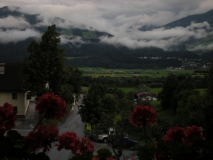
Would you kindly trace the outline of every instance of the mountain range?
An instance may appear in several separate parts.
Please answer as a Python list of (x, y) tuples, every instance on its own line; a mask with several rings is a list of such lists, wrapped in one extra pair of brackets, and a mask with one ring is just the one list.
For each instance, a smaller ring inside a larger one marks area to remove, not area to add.
[[(154, 55), (158, 50), (158, 53), (167, 52), (174, 52), (181, 53), (179, 52), (189, 53), (188, 51), (198, 54), (209, 53), (213, 46), (213, 9), (203, 14), (191, 15), (161, 26), (146, 25), (138, 29), (140, 31), (143, 33), (150, 32), (174, 30), (180, 30), (187, 29), (187, 31), (193, 31), (194, 35), (184, 40), (182, 37), (177, 37), (175, 45), (171, 44), (166, 50), (159, 49), (155, 46), (151, 47), (138, 48), (134, 49), (130, 49), (125, 46), (115, 46), (112, 44), (106, 43), (102, 41), (103, 36), (104, 37), (109, 39), (115, 36), (113, 34), (97, 30), (91, 27), (71, 28), (57, 26), (57, 23), (66, 21), (62, 18), (54, 17), (49, 20), (50, 24), (54, 23), (57, 27), (57, 31), (59, 31), (65, 42), (61, 44), (65, 49), (65, 53), (67, 57), (78, 57), (87, 56), (101, 55), (104, 49), (107, 53), (105, 54), (110, 54), (114, 52), (119, 52), (123, 51), (124, 53), (129, 55), (133, 54), (137, 52), (137, 57), (139, 52), (143, 55)], [(0, 20), (20, 19), (24, 19), (28, 24), (22, 23), (22, 27), (18, 30), (21, 31), (19, 32), (29, 30), (29, 36), (24, 37), (20, 40), (12, 39), (15, 41), (7, 41), (7, 37), (0, 40), (0, 60), (8, 59), (18, 60), (22, 59), (28, 55), (26, 48), (29, 44), (31, 40), (35, 39), (34, 35), (36, 35), (34, 31), (38, 32), (42, 34), (46, 31), (47, 26), (41, 25), (37, 25), (43, 21), (39, 16), (39, 14), (30, 14), (22, 13), (17, 7), (12, 10), (6, 6), (1, 8), (0, 9)], [(19, 26), (5, 25), (0, 25), (0, 32), (2, 33), (9, 32)], [(162, 38), (162, 41), (171, 40), (170, 36)], [(85, 50), (85, 48), (87, 48), (87, 54)], [(149, 41), (148, 38), (144, 40)], [(37, 35), (36, 39), (39, 40)]]

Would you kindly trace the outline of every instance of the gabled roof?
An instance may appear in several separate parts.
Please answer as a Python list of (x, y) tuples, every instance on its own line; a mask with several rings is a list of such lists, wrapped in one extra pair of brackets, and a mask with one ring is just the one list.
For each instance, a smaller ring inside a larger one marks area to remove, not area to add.
[(1, 63), (1, 68), (3, 65), (4, 69), (4, 72), (0, 74), (0, 91), (22, 91), (22, 87), (21, 83), (22, 85), (21, 72), (21, 64), (19, 63)]

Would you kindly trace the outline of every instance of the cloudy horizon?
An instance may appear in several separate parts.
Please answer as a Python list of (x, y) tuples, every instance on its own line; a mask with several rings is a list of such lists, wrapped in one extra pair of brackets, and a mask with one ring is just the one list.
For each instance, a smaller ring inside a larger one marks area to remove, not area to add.
[[(166, 49), (171, 45), (175, 45), (181, 42), (183, 42), (192, 37), (196, 39), (200, 39), (211, 34), (202, 28), (210, 28), (210, 24), (206, 22), (200, 23), (191, 23), (191, 25), (186, 27), (178, 27), (170, 29), (166, 29), (160, 26), (164, 25), (189, 15), (197, 14), (201, 14), (213, 9), (213, 0), (194, 0), (193, 2), (188, 0), (112, 0), (105, 1), (103, 0), (72, 0), (74, 1), (64, 0), (59, 1), (53, 0), (46, 0), (45, 2), (40, 0), (33, 0), (29, 1), (25, 0), (0, 0), (0, 8), (7, 6), (12, 10), (16, 10), (28, 14), (38, 14), (38, 18), (42, 21), (35, 26), (48, 26), (55, 22), (57, 27), (66, 28), (76, 27), (77, 28), (92, 28), (96, 30), (109, 33), (115, 36), (111, 38), (107, 37), (102, 37), (101, 41), (105, 43), (125, 45), (130, 48), (147, 47), (153, 46)], [(39, 37), (40, 33), (32, 28), (34, 28), (23, 18), (16, 19), (15, 17), (0, 18), (0, 28), (8, 28), (7, 32), (0, 29), (0, 43), (6, 43), (11, 41), (15, 42), (26, 39), (28, 37)], [(139, 29), (147, 25), (161, 27), (150, 31), (140, 31)], [(62, 42), (64, 43), (69, 42), (62, 36)], [(81, 40), (77, 37), (76, 41), (81, 42)], [(209, 44), (209, 48), (213, 47), (213, 44)], [(205, 46), (200, 46), (201, 48)]]

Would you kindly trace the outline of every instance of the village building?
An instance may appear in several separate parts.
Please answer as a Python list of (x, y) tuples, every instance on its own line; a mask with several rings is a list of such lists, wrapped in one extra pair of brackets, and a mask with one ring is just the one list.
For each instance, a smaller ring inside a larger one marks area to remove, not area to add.
[(6, 102), (12, 105), (14, 109), (17, 113), (17, 117), (25, 117), (28, 109), (29, 103), (28, 97), (26, 92), (22, 90), (21, 68), (21, 64), (19, 63), (0, 63), (0, 106), (3, 106)]

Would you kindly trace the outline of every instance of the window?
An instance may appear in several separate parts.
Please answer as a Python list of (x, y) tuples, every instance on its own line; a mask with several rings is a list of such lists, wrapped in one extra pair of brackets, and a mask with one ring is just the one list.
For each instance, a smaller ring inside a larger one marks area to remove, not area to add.
[(13, 106), (13, 111), (17, 113), (18, 112), (17, 107), (18, 106)]
[(12, 93), (12, 99), (17, 99), (17, 93)]

